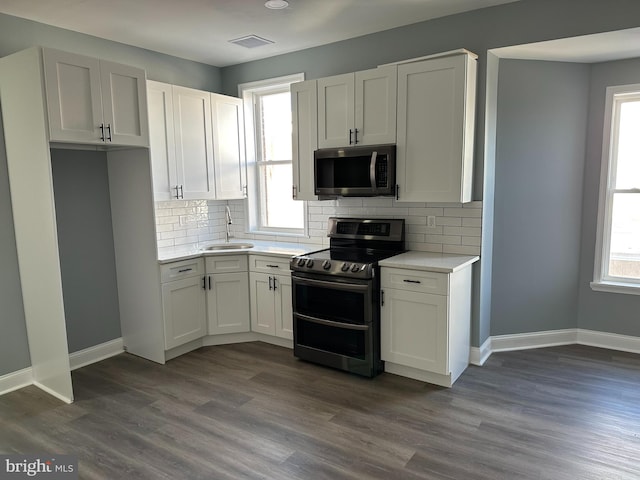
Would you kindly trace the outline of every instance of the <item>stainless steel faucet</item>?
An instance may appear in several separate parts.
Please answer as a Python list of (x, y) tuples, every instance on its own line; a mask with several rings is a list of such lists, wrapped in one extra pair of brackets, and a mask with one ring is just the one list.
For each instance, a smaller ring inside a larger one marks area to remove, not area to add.
[(225, 234), (225, 242), (228, 243), (230, 238), (232, 237), (230, 230), (230, 225), (232, 225), (232, 219), (230, 209), (228, 205), (225, 205), (225, 211), (226, 209), (225, 218), (226, 229)]

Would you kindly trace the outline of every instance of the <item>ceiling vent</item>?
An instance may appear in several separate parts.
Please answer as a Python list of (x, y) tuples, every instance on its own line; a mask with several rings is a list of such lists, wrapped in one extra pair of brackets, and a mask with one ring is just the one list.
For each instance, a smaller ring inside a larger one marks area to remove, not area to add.
[(256, 35), (249, 35), (228, 41), (231, 43), (236, 44), (249, 49), (259, 47), (264, 45), (273, 44), (274, 42), (270, 40), (265, 39)]

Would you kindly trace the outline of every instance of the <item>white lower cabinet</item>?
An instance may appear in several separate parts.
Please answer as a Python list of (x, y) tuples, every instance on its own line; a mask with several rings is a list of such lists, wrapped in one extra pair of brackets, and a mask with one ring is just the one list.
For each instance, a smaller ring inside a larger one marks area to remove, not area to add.
[(234, 255), (232, 256), (223, 256), (207, 257), (206, 262), (207, 280), (206, 284), (207, 292), (208, 331), (209, 335), (250, 332), (249, 286), (247, 268), (247, 255)]
[(168, 350), (200, 338), (206, 334), (207, 316), (204, 291), (205, 284), (204, 267), (204, 259), (197, 259), (171, 263), (161, 266), (163, 319), (164, 323), (165, 350)]
[(289, 260), (281, 257), (273, 257), (262, 255), (251, 255), (249, 268), (251, 317), (251, 330), (255, 332), (287, 339), (293, 339), (292, 317), (291, 278), (289, 270)]
[(382, 267), (381, 272), (381, 355), (385, 363), (385, 371), (449, 387), (450, 387), (469, 364), (471, 310), (471, 267), (450, 273), (444, 273)]

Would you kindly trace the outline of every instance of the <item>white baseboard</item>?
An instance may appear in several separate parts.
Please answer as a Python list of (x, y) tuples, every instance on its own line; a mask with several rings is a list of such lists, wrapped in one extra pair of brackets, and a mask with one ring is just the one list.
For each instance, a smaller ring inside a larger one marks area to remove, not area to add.
[(45, 392), (66, 403), (69, 404), (73, 403), (73, 398), (69, 398), (59, 393), (40, 383), (40, 382), (35, 381), (34, 380), (33, 385), (39, 388)]
[(73, 353), (69, 356), (71, 371), (111, 357), (124, 352), (122, 337), (97, 345)]
[(631, 336), (581, 329), (563, 329), (565, 330), (546, 331), (508, 335), (493, 336), (488, 338), (481, 347), (471, 347), (470, 363), (481, 366), (493, 352), (499, 352), (548, 347), (552, 346), (576, 344), (591, 346), (613, 350), (640, 354), (640, 337)]
[(0, 376), (0, 395), (2, 395), (10, 392), (33, 384), (33, 376), (31, 366), (23, 369)]
[(520, 350), (524, 349), (539, 348), (577, 343), (577, 336), (576, 329), (567, 329), (563, 330), (545, 331), (508, 335), (491, 336), (491, 352)]
[(626, 352), (636, 353), (640, 354), (640, 337), (629, 336), (617, 334), (602, 332), (581, 329), (577, 329), (577, 342), (578, 344), (591, 346)]
[(490, 337), (479, 347), (470, 347), (470, 363), (477, 366), (482, 366), (490, 356), (492, 352), (492, 338)]

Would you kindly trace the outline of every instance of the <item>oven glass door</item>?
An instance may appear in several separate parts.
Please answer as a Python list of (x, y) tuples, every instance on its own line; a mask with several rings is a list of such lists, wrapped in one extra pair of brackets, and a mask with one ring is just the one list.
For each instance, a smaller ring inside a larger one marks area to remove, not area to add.
[(338, 324), (364, 325), (371, 322), (372, 301), (373, 302), (371, 282), (367, 280), (345, 280), (340, 278), (328, 276), (307, 276), (303, 277), (299, 275), (292, 275), (293, 293), (293, 307), (295, 313), (307, 317), (334, 322)]
[(299, 358), (332, 367), (367, 376), (374, 376), (380, 371), (378, 350), (375, 345), (378, 330), (374, 323), (374, 280), (356, 280), (324, 275), (293, 273), (292, 277), (293, 297), (293, 306), (294, 354)]
[(346, 329), (344, 325), (338, 326), (301, 315), (294, 315), (294, 320), (296, 328), (296, 343), (301, 346), (309, 347), (314, 349), (360, 360), (367, 360), (368, 354), (370, 350), (370, 325), (352, 326)]

